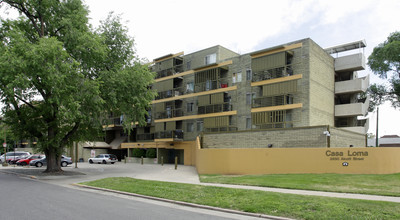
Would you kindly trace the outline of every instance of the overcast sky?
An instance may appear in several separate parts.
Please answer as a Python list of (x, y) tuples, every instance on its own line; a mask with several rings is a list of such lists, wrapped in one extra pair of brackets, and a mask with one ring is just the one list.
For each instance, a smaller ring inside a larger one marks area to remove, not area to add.
[[(277, 1), (255, 0), (240, 1), (234, 0), (203, 0), (199, 1), (177, 0), (115, 0), (111, 1), (99, 0), (86, 0), (90, 13), (92, 26), (98, 26), (100, 20), (104, 20), (110, 11), (121, 14), (129, 30), (130, 35), (135, 38), (136, 47), (139, 57), (151, 60), (172, 53), (177, 53), (182, 51), (186, 54), (215, 45), (221, 45), (241, 54), (274, 46), (305, 38), (310, 38), (324, 48), (358, 40), (365, 39), (367, 43), (365, 54), (367, 58), (375, 46), (384, 41), (391, 32), (400, 31), (400, 0), (387, 0), (381, 1), (363, 0), (357, 1), (349, 0), (321, 1), (313, 0), (281, 0)], [(394, 110), (387, 104), (380, 109), (380, 136), (384, 134), (400, 134), (400, 110)], [(383, 82), (368, 69), (359, 72), (359, 77), (370, 73), (371, 83)], [(370, 121), (370, 127), (369, 132), (375, 133), (376, 122), (376, 113), (369, 113)]]

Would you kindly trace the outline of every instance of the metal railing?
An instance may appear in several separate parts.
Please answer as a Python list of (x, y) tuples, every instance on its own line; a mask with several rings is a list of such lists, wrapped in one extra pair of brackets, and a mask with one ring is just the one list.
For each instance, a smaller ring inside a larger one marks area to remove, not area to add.
[(252, 101), (252, 108), (265, 107), (276, 106), (289, 104), (293, 104), (293, 97), (290, 95), (279, 95), (281, 96), (262, 97), (254, 98)]
[(164, 91), (162, 92), (158, 92), (158, 96), (156, 96), (156, 100), (168, 98), (178, 96), (185, 94), (184, 93), (183, 87), (176, 87), (178, 88), (173, 88), (173, 90)]
[(221, 104), (217, 104), (202, 106), (198, 106), (198, 114), (203, 114), (216, 113), (221, 112), (232, 111), (232, 105), (229, 103), (223, 103)]
[(182, 65), (177, 65), (167, 69), (159, 71), (158, 70), (155, 78), (157, 78), (155, 79), (165, 77), (177, 74), (181, 72), (183, 72), (183, 65), (181, 64)]
[(221, 88), (225, 88), (229, 86), (229, 81), (227, 77), (223, 78), (219, 78), (218, 80), (208, 81), (200, 83), (195, 83), (194, 90), (194, 92), (198, 92), (207, 91), (213, 90)]
[(179, 117), (183, 116), (183, 109), (181, 108), (177, 108), (179, 109), (174, 109), (168, 110), (161, 112), (157, 112), (155, 116), (156, 116), (156, 119), (163, 119), (168, 118)]
[(145, 134), (137, 134), (136, 137), (136, 141), (153, 141), (154, 139), (154, 133), (147, 133)]
[(292, 64), (284, 66), (270, 69), (269, 69), (262, 71), (257, 72), (253, 72), (252, 81), (252, 82), (256, 82), (266, 80), (294, 75), (294, 72), (292, 68)]
[(238, 129), (239, 128), (235, 127), (229, 126), (231, 127), (226, 127), (210, 128), (204, 128), (204, 132), (213, 133), (224, 132), (233, 131), (237, 131)]
[(103, 125), (107, 125), (122, 126), (122, 122), (121, 117), (114, 117), (116, 118), (112, 118), (104, 119), (103, 121)]
[(184, 134), (183, 130), (177, 129), (178, 130), (164, 131), (157, 132), (154, 134), (154, 138), (157, 139), (173, 138), (175, 140), (183, 140)]

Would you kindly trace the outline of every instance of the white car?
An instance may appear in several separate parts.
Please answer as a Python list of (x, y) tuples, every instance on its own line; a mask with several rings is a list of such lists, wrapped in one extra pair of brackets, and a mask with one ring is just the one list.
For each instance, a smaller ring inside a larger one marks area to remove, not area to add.
[(117, 163), (117, 157), (115, 155), (111, 154), (100, 154), (93, 158), (89, 158), (88, 161), (90, 164), (97, 163), (101, 163), (105, 164), (109, 163), (114, 164), (116, 161)]
[(4, 154), (0, 156), (0, 162), (3, 163), (5, 162), (5, 156), (6, 156), (7, 161), (8, 161), (20, 158), (24, 156), (28, 156), (32, 155), (28, 152), (20, 151), (10, 151), (12, 152), (7, 152), (6, 155), (4, 155)]

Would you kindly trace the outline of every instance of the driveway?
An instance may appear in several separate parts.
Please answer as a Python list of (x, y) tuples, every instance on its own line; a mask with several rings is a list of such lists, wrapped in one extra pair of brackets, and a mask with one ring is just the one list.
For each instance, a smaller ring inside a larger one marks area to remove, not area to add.
[(198, 184), (200, 183), (198, 175), (195, 167), (191, 166), (178, 165), (176, 170), (174, 164), (165, 164), (162, 166), (159, 164), (143, 164), (118, 162), (114, 164), (90, 164), (86, 162), (82, 162), (77, 164), (79, 168), (75, 168), (75, 164), (70, 165), (62, 168), (64, 172), (62, 175), (52, 175), (50, 176), (43, 173), (44, 168), (12, 166), (4, 167), (0, 166), (0, 171), (17, 173), (48, 182), (64, 185), (70, 185), (70, 184), (110, 177), (130, 177), (140, 179), (185, 183)]

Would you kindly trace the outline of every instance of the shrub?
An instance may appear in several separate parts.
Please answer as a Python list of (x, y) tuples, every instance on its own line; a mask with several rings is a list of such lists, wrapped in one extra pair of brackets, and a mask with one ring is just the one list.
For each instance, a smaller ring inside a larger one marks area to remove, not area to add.
[(144, 158), (145, 156), (145, 150), (143, 149), (135, 148), (131, 151), (133, 151), (132, 154), (133, 157), (137, 157), (139, 158), (143, 156)]
[(156, 156), (157, 153), (155, 148), (149, 148), (151, 149), (147, 149), (146, 153), (146, 157), (149, 158), (156, 158), (157, 154)]

